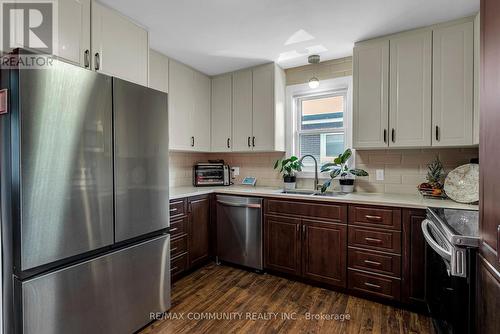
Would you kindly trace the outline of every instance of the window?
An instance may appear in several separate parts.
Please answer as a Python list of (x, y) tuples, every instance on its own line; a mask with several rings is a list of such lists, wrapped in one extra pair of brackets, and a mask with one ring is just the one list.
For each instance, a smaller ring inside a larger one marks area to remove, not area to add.
[[(345, 116), (347, 97), (347, 90), (313, 95), (307, 95), (295, 98), (297, 119), (295, 133), (295, 141), (296, 145), (295, 150), (296, 155), (301, 156), (308, 154), (313, 155), (317, 160), (319, 165), (330, 162), (336, 157), (343, 152), (346, 146), (346, 127)], [(306, 170), (313, 166), (312, 159), (305, 159), (304, 163)]]

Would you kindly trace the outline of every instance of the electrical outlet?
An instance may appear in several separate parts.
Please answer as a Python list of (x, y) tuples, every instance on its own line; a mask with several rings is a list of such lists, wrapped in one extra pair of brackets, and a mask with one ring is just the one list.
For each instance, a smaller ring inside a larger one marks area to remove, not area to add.
[(239, 176), (240, 174), (240, 167), (232, 167), (233, 176)]
[(377, 169), (376, 172), (376, 180), (379, 181), (383, 181), (384, 179), (384, 170), (382, 169)]

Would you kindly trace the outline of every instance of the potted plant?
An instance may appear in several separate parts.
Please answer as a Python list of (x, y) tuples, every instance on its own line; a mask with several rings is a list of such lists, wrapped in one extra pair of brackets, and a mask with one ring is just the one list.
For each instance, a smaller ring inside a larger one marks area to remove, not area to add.
[(341, 191), (347, 193), (353, 192), (354, 186), (354, 178), (347, 178), (351, 175), (358, 176), (367, 176), (369, 175), (365, 170), (361, 169), (351, 169), (347, 164), (352, 155), (351, 149), (346, 149), (343, 153), (338, 156), (332, 163), (327, 163), (321, 167), (321, 172), (330, 172), (330, 180), (326, 181), (323, 185), (321, 191), (325, 192), (330, 185), (333, 179), (340, 175), (340, 180), (339, 180)]
[(283, 175), (284, 183), (284, 189), (295, 189), (296, 185), (296, 177), (295, 173), (302, 170), (302, 162), (295, 156), (291, 156), (290, 158), (284, 159), (278, 159), (274, 165), (274, 169), (279, 169), (279, 173)]
[(426, 178), (427, 182), (420, 184), (418, 188), (422, 195), (426, 196), (435, 197), (444, 197), (445, 195), (443, 190), (445, 175), (444, 166), (437, 155), (433, 162), (427, 165), (428, 170)]

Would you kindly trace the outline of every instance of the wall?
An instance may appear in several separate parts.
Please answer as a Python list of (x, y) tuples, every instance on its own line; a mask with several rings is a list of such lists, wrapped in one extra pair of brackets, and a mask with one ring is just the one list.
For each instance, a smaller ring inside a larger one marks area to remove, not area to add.
[(330, 79), (339, 77), (350, 76), (352, 75), (352, 57), (346, 57), (322, 62), (316, 65), (308, 65), (287, 69), (285, 70), (286, 76), (286, 81), (287, 85), (291, 85), (307, 83), (311, 77), (316, 76), (320, 81), (323, 80)]

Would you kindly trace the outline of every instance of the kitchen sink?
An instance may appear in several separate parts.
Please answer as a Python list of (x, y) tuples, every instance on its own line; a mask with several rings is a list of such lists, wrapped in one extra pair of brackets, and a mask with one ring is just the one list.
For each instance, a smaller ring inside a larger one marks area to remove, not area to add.
[(306, 189), (296, 189), (294, 190), (281, 190), (280, 193), (285, 194), (301, 195), (310, 196), (335, 197), (344, 195), (347, 193), (337, 192), (328, 192), (322, 193), (319, 191), (310, 190)]

